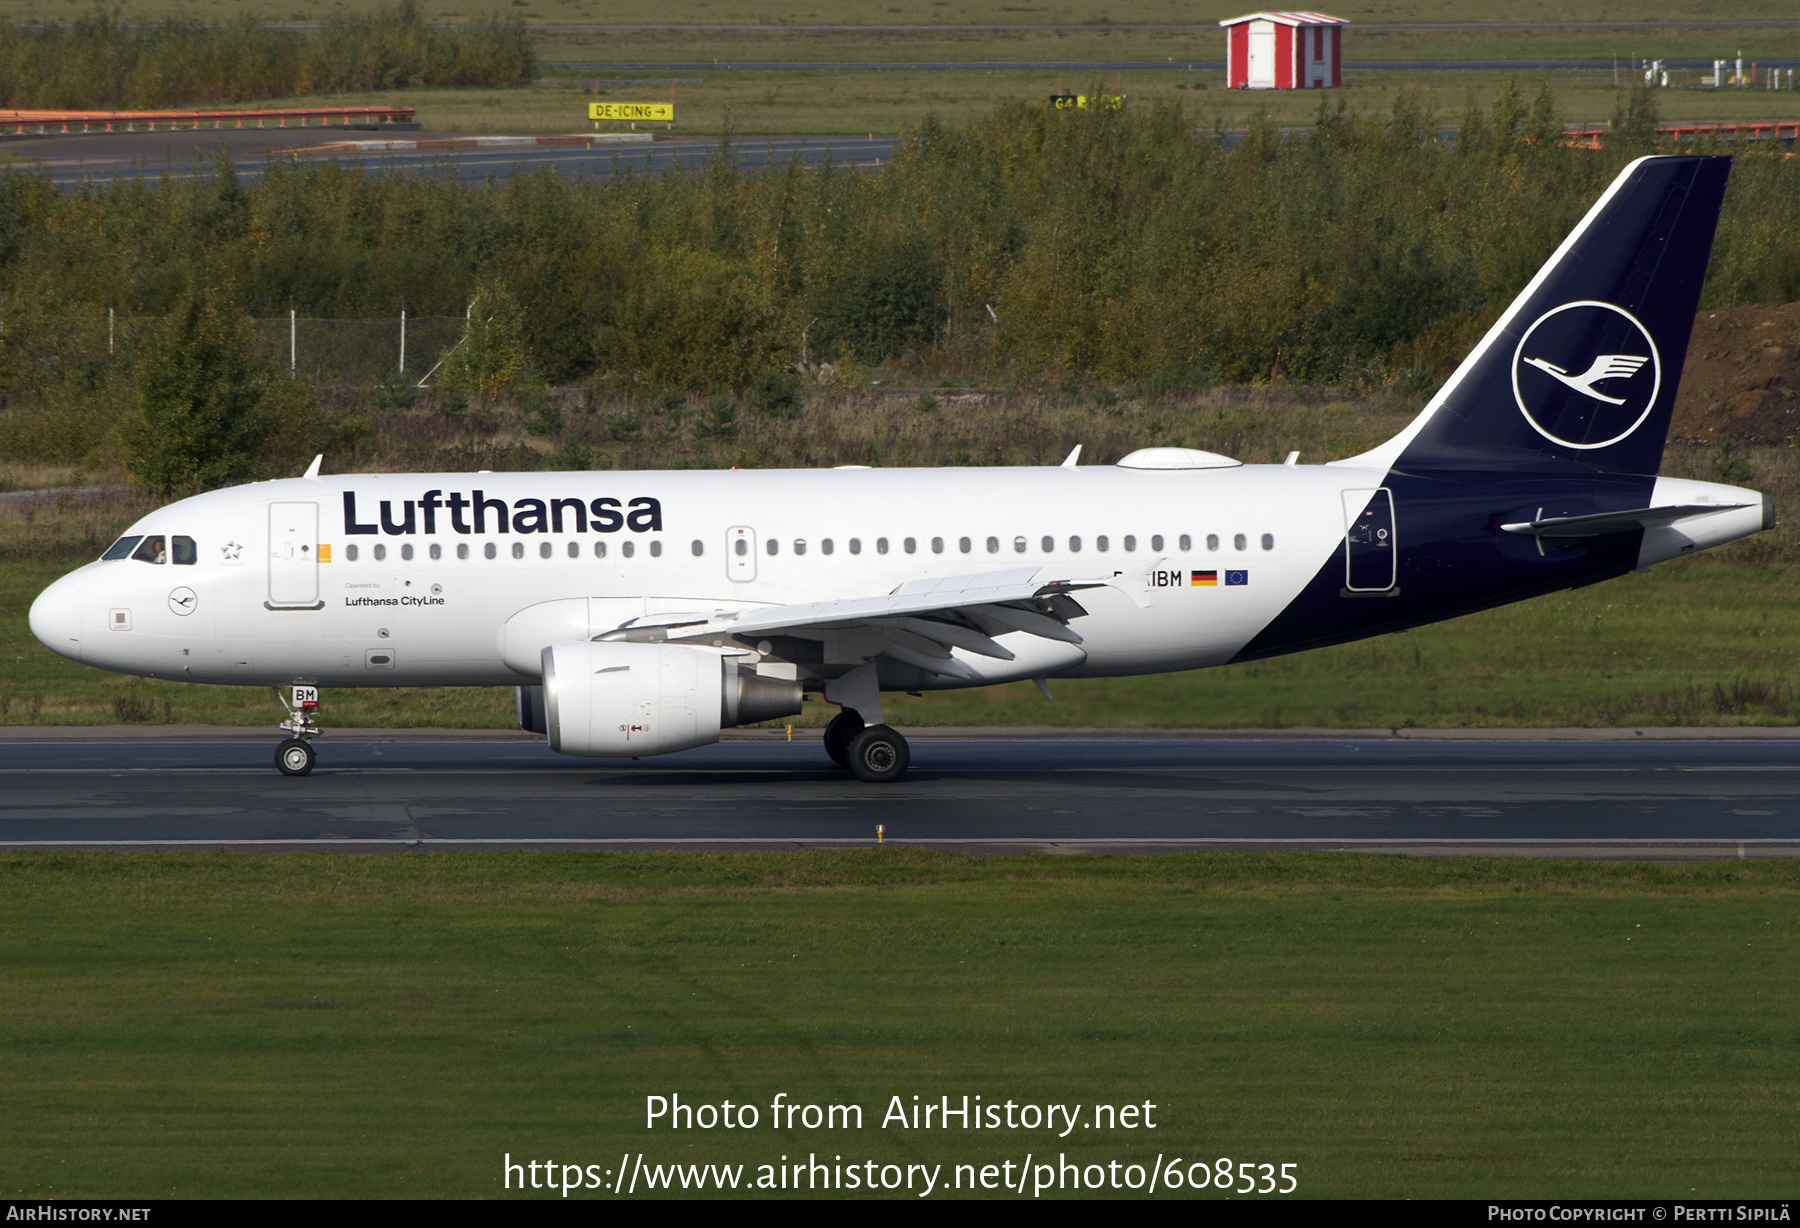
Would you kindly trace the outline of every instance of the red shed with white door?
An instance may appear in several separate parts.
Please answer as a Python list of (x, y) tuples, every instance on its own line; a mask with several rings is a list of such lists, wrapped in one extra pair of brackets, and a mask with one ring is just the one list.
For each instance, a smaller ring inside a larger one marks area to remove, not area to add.
[(1269, 89), (1303, 89), (1341, 86), (1343, 19), (1319, 12), (1259, 12), (1220, 22), (1228, 33), (1228, 84), (1230, 88)]

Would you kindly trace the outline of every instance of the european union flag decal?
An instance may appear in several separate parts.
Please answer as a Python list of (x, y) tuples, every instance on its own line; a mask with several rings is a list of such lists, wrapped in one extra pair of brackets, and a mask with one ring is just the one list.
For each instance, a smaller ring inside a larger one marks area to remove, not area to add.
[(1248, 570), (1227, 570), (1225, 574), (1225, 585), (1230, 586), (1246, 586), (1248, 582)]

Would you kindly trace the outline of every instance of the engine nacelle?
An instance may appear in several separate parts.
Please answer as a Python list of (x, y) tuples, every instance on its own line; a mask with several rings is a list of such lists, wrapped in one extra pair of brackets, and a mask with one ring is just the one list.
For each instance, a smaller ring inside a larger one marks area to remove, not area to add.
[(717, 742), (721, 728), (800, 713), (802, 685), (796, 681), (763, 677), (742, 669), (735, 658), (697, 648), (659, 643), (576, 641), (554, 645), (542, 651), (545, 724), (551, 749), (566, 754), (600, 757), (635, 757), (661, 754)]

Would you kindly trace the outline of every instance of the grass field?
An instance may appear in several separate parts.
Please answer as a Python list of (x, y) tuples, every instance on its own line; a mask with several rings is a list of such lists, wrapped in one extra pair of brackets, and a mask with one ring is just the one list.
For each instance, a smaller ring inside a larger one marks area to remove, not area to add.
[[(1110, 29), (1105, 27), (989, 30), (900, 29), (868, 30), (798, 30), (782, 27), (676, 30), (662, 29), (558, 32), (537, 35), (541, 68), (551, 69), (568, 61), (627, 62), (637, 61), (720, 62), (1091, 61), (1172, 63), (1225, 61), (1225, 32), (1215, 26), (1169, 30)], [(1349, 63), (1393, 61), (1582, 60), (1730, 57), (1742, 50), (1747, 61), (1792, 57), (1800, 40), (1799, 20), (1792, 25), (1760, 28), (1674, 27), (1573, 29), (1361, 29), (1353, 25), (1346, 35), (1345, 58)]]
[[(0, 1075), (7, 1090), (0, 1149), (8, 1197), (501, 1196), (502, 1156), (613, 1168), (628, 1151), (652, 1163), (779, 1163), (778, 1157), (954, 1165), (1066, 1157), (1079, 1164), (1204, 1158), (1297, 1164), (1298, 1197), (1784, 1197), (1795, 1187), (1800, 1005), (1800, 865), (1788, 858), (1685, 867), (1314, 855), (984, 859), (893, 850), (782, 855), (504, 854), (415, 857), (13, 854), (0, 858)], [(879, 1124), (891, 1100), (969, 1095), (990, 1103), (1155, 1104), (1156, 1130), (919, 1132)], [(762, 1105), (758, 1130), (646, 1131), (645, 1096), (674, 1093), (687, 1102)], [(770, 1129), (767, 1106), (779, 1092), (798, 1103), (861, 1105), (863, 1129)]]
[[(807, 24), (886, 25), (1212, 24), (1247, 11), (1233, 0), (1184, 3), (1179, 0), (1139, 0), (1126, 11), (1089, 0), (1037, 0), (1027, 5), (998, 0), (860, 0), (832, 5), (812, 3), (774, 4), (752, 0), (688, 0), (666, 5), (647, 0), (621, 0), (605, 5), (586, 0), (420, 0), (428, 21), (466, 20), (496, 11), (537, 24), (587, 22), (618, 26), (650, 24), (749, 24), (777, 26)], [(1548, 0), (1524, 0), (1500, 14), (1471, 0), (1431, 3), (1427, 0), (1347, 0), (1330, 11), (1353, 22), (1557, 21), (1730, 20), (1793, 20), (1792, 6), (1780, 0), (1735, 0), (1724, 6), (1713, 0), (1669, 0), (1650, 9), (1593, 1), (1571, 5)], [(345, 0), (133, 0), (118, 6), (124, 21), (139, 21), (178, 16), (210, 21), (245, 13), (268, 21), (313, 21), (349, 7)], [(8, 21), (70, 20), (92, 8), (88, 0), (4, 0), (0, 17)]]
[[(443, 132), (567, 133), (593, 130), (586, 118), (586, 103), (597, 97), (617, 101), (676, 101), (675, 135), (714, 135), (729, 126), (747, 142), (759, 134), (894, 134), (933, 114), (958, 127), (1008, 102), (1040, 100), (1057, 91), (1120, 90), (1139, 106), (1159, 99), (1183, 103), (1201, 130), (1241, 128), (1263, 112), (1284, 126), (1308, 125), (1317, 117), (1319, 92), (1226, 90), (1222, 73), (1130, 72), (1096, 75), (1058, 72), (754, 71), (678, 76), (672, 90), (668, 71), (556, 74), (548, 69), (539, 84), (511, 89), (417, 90), (277, 99), (260, 106), (412, 105), (424, 130)], [(1508, 76), (1497, 72), (1419, 70), (1356, 73), (1326, 100), (1365, 115), (1387, 116), (1400, 89), (1424, 92), (1441, 125), (1456, 126), (1468, 97), (1486, 110)], [(1665, 121), (1792, 119), (1800, 115), (1800, 90), (1664, 90), (1657, 98)], [(1625, 94), (1612, 86), (1610, 72), (1518, 73), (1528, 98), (1548, 79), (1566, 123), (1603, 124), (1611, 119)], [(1800, 39), (1788, 52), (1800, 57)]]

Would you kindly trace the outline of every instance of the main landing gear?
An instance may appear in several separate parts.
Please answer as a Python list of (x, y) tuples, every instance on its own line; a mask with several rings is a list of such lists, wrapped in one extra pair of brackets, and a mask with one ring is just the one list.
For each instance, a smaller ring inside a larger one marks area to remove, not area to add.
[(294, 701), (290, 705), (279, 688), (275, 688), (276, 696), (288, 713), (289, 719), (278, 727), (291, 735), (277, 746), (274, 758), (275, 766), (285, 776), (306, 776), (312, 771), (316, 761), (316, 753), (311, 743), (321, 732), (317, 723), (318, 702), (318, 687), (297, 685), (292, 688)]
[(847, 707), (827, 725), (823, 739), (826, 752), (833, 761), (849, 770), (861, 780), (873, 783), (886, 783), (899, 779), (907, 770), (910, 760), (909, 745), (904, 737), (886, 725), (866, 726), (861, 715)]

